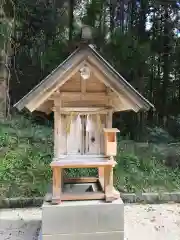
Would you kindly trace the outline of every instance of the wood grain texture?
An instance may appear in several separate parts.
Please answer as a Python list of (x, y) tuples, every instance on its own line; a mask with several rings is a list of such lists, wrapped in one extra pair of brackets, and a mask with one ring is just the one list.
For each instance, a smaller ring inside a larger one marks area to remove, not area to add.
[(53, 194), (52, 199), (56, 201), (58, 198), (60, 201), (61, 197), (62, 185), (61, 178), (62, 176), (61, 175), (62, 169), (57, 167), (53, 167), (52, 169), (53, 173)]
[(100, 158), (92, 158), (94, 159), (88, 158), (90, 159), (86, 158), (86, 159), (81, 158), (78, 160), (79, 159), (72, 160), (62, 159), (58, 161), (55, 161), (51, 162), (50, 166), (52, 167), (67, 168), (96, 168), (106, 166), (113, 166), (117, 163), (115, 161), (99, 159)]

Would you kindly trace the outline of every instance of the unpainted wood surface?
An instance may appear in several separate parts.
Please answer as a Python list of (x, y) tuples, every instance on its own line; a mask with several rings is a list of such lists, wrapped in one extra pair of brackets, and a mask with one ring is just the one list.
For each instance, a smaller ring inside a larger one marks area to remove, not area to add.
[(60, 87), (60, 92), (81, 92), (81, 80), (79, 72), (76, 72), (71, 78)]
[(91, 71), (91, 75), (90, 79), (86, 80), (86, 91), (89, 92), (106, 92), (106, 85), (97, 78), (93, 72), (94, 71)]
[(64, 201), (69, 201), (84, 200), (101, 200), (105, 199), (105, 194), (102, 192), (90, 192), (92, 193), (77, 194), (63, 193), (61, 197), (61, 200)]
[[(85, 49), (79, 49), (74, 52), (48, 76), (38, 85), (15, 105), (20, 111), (25, 107), (32, 111), (36, 109), (50, 97), (54, 91), (55, 91), (73, 76), (77, 73), (84, 65), (90, 66), (91, 74), (90, 80), (93, 79), (93, 81), (88, 83), (87, 89), (95, 91), (98, 89), (98, 91), (103, 88), (102, 83), (106, 81), (109, 87), (115, 91), (119, 96), (124, 95), (126, 100), (130, 101), (130, 106), (132, 106), (132, 110), (138, 111), (139, 109), (143, 108), (147, 110), (154, 106), (144, 98), (119, 74), (112, 67), (109, 63), (102, 58), (99, 53), (89, 46)], [(92, 82), (97, 79), (102, 80), (101, 87), (99, 82)], [(119, 109), (120, 111), (123, 109)]]
[(86, 154), (103, 154), (104, 152), (104, 138), (103, 129), (105, 126), (105, 115), (89, 115), (88, 121), (90, 121), (90, 127), (91, 127), (90, 131), (87, 131), (86, 136)]
[(79, 116), (67, 116), (66, 119), (66, 121), (70, 121), (70, 128), (68, 133), (67, 131), (67, 154), (81, 154), (82, 150), (82, 127), (81, 120), (80, 118), (80, 123), (78, 117)]
[(94, 183), (98, 182), (98, 178), (94, 177), (81, 177), (77, 178), (66, 178), (64, 179), (64, 183)]
[(66, 160), (62, 159), (55, 161), (51, 162), (51, 167), (69, 168), (93, 168), (107, 166), (113, 166), (117, 163), (115, 161), (109, 160), (98, 158), (92, 158), (94, 159), (88, 158), (84, 158), (86, 159), (80, 158), (80, 159), (70, 160), (64, 159)]

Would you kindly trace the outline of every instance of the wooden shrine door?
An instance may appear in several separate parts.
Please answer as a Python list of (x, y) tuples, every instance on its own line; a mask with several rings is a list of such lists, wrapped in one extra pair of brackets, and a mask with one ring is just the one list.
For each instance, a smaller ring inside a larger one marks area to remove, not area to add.
[(90, 115), (88, 115), (74, 116), (71, 121), (69, 132), (67, 134), (67, 154), (72, 155), (99, 155), (104, 153), (104, 140), (103, 129), (105, 126), (105, 115), (98, 116), (94, 114)]
[[(69, 130), (68, 132), (67, 130), (67, 154), (70, 155), (78, 155), (82, 154), (83, 136), (82, 131), (83, 133), (82, 124), (82, 118), (79, 116), (73, 116), (70, 123)], [(68, 119), (67, 120), (68, 122)]]
[(97, 115), (94, 114), (87, 116), (86, 121), (85, 141), (85, 146), (84, 153), (90, 155), (100, 155), (104, 153), (104, 138), (103, 129), (105, 126), (105, 115)]

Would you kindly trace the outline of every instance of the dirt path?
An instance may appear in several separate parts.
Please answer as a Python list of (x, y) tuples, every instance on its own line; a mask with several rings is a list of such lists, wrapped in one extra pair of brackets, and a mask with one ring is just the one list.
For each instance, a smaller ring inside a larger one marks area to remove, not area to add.
[(125, 235), (128, 240), (180, 240), (180, 204), (164, 204), (162, 205), (130, 205), (125, 207)]
[[(180, 240), (180, 204), (166, 204), (162, 205), (125, 205), (125, 236), (127, 240)], [(37, 234), (39, 230), (41, 219), (41, 209), (19, 209), (11, 210), (7, 210), (0, 210), (0, 240), (37, 240)]]

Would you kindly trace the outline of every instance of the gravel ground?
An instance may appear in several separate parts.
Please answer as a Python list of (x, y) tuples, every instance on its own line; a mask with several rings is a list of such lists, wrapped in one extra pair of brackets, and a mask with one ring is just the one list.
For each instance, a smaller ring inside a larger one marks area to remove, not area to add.
[[(125, 236), (127, 240), (180, 240), (180, 204), (165, 204), (161, 205), (125, 205)], [(37, 237), (41, 223), (41, 209), (6, 209), (4, 210), (0, 210), (0, 240), (37, 240)]]

